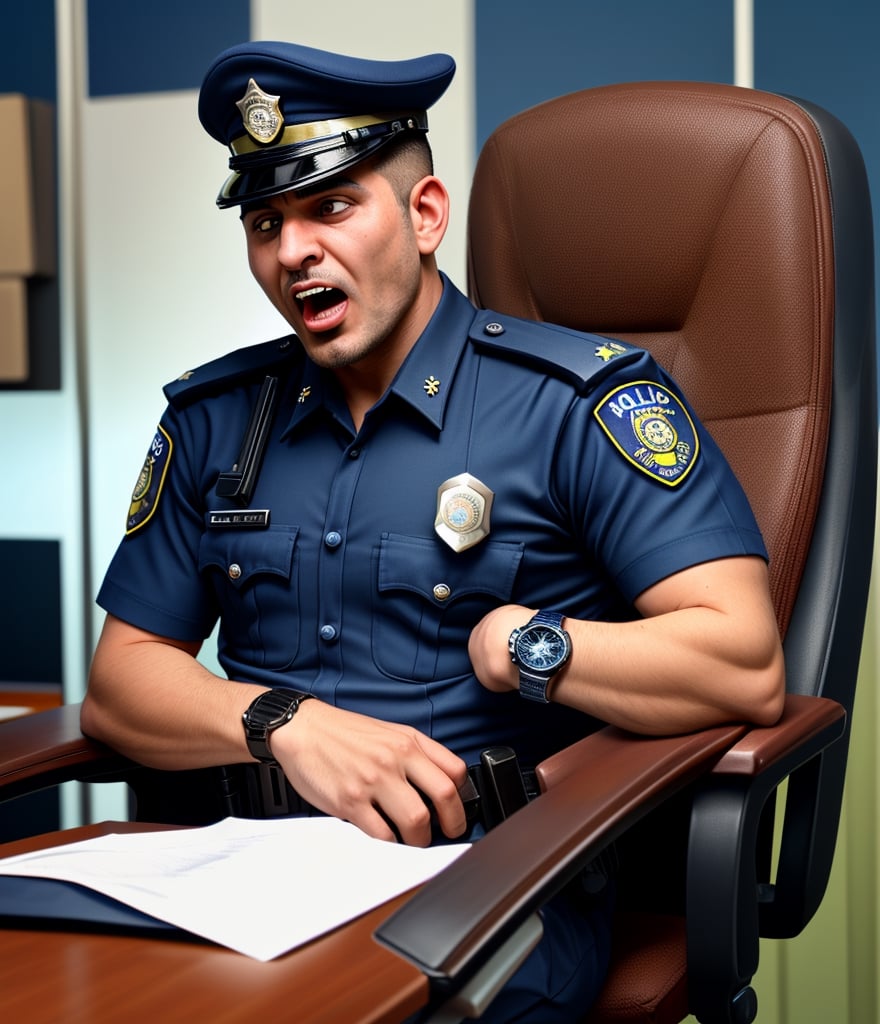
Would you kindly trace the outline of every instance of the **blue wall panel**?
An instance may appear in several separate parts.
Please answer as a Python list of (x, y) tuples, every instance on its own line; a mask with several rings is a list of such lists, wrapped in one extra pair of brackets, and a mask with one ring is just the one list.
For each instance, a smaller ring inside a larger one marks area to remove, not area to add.
[(155, 0), (148, 4), (120, 3), (116, 0), (88, 0), (89, 95), (100, 96), (166, 91), (198, 88), (205, 70), (216, 55), (226, 47), (250, 38), (250, 1), (246, 0)]
[(499, 123), (523, 109), (556, 96), (592, 86), (630, 80), (679, 79), (731, 82), (733, 77), (733, 3), (701, 0), (626, 0), (612, 4), (604, 0), (541, 0), (475, 0), (477, 127), (478, 148)]
[(0, 93), (22, 93), (30, 97), (54, 102), (56, 97), (56, 54), (54, 0), (29, 0), (25, 2), (5, 2), (0, 2)]
[(867, 129), (862, 143), (878, 137), (877, 107), (880, 89), (880, 65), (877, 60), (877, 48), (880, 41), (880, 5), (859, 0), (843, 0), (832, 5), (808, 0), (777, 0), (772, 4), (756, 4), (754, 25), (755, 39), (755, 78), (757, 87), (799, 95), (827, 107), (842, 116), (848, 114)]
[(0, 681), (12, 683), (61, 683), (63, 670), (60, 543), (56, 540), (2, 538), (0, 542), (0, 562), (8, 579), (15, 584), (0, 591), (0, 622), (7, 642), (3, 644), (3, 657), (0, 666)]
[(777, 0), (772, 4), (755, 4), (755, 83), (757, 87), (794, 95), (820, 104), (841, 119), (855, 136), (864, 153), (877, 207), (880, 194), (880, 116), (877, 111), (880, 98), (880, 63), (877, 59), (877, 49), (880, 42), (880, 4), (853, 0), (843, 0), (832, 5), (808, 0)]

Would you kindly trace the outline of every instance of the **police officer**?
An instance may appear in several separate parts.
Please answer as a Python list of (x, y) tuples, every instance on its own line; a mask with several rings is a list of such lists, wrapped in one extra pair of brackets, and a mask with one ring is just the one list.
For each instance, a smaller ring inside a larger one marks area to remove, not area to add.
[[(284, 43), (247, 43), (220, 54), (206, 74), (198, 106), (203, 127), (230, 150), (230, 174), (216, 202), (240, 212), (252, 273), (296, 334), (232, 353), (184, 374), (165, 389), (168, 403), (137, 480), (125, 533), (97, 598), (107, 614), (83, 707), (83, 729), (144, 764), (173, 769), (246, 764), (277, 766), (303, 806), (350, 820), (372, 836), (415, 844), (470, 835), (463, 799), (466, 770), (488, 746), (510, 745), (526, 768), (603, 721), (648, 733), (681, 732), (728, 720), (772, 723), (782, 710), (783, 670), (760, 535), (739, 485), (674, 381), (644, 352), (626, 344), (476, 309), (438, 270), (434, 256), (448, 223), (448, 194), (432, 170), (425, 111), (443, 95), (455, 68), (445, 54), (388, 62), (360, 60)], [(608, 898), (587, 909), (558, 897), (545, 913), (545, 937), (489, 1011), (487, 1020), (574, 1020), (598, 989), (608, 957)], [(222, 680), (195, 660), (218, 619)]]

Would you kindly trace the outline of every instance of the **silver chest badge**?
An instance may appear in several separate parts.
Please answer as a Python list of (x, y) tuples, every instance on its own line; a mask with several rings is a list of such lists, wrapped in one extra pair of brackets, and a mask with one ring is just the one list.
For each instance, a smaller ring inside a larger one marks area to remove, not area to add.
[(490, 533), (490, 515), (494, 493), (481, 481), (467, 473), (463, 473), (447, 480), (438, 487), (437, 510), (434, 527), (438, 536), (456, 552), (463, 551), (477, 544)]

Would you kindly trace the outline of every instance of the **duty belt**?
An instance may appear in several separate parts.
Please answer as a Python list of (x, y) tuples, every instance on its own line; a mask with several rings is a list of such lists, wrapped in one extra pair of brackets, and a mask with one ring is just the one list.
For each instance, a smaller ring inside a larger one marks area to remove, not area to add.
[[(534, 769), (520, 768), (515, 752), (509, 747), (497, 746), (483, 750), (479, 763), (469, 766), (466, 780), (459, 792), (464, 805), (468, 824), (468, 835), (478, 823), (486, 830), (491, 829), (540, 793)], [(295, 815), (310, 816), (322, 813), (302, 798), (288, 782), (280, 766), (260, 763), (255, 763), (223, 769), (223, 799), (229, 813), (235, 816), (258, 818), (271, 818)]]

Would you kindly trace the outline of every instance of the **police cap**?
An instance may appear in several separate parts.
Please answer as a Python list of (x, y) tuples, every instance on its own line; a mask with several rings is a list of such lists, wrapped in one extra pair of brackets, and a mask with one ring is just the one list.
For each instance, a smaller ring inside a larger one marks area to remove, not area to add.
[(444, 93), (456, 69), (453, 59), (445, 54), (432, 54), (408, 60), (384, 61), (349, 57), (291, 43), (266, 41), (241, 44), (220, 53), (206, 73), (199, 97), (199, 117), (208, 134), (230, 148), (230, 174), (216, 201), (221, 208), (231, 207), (313, 184), (362, 160), (405, 131), (427, 132), (427, 109)]

